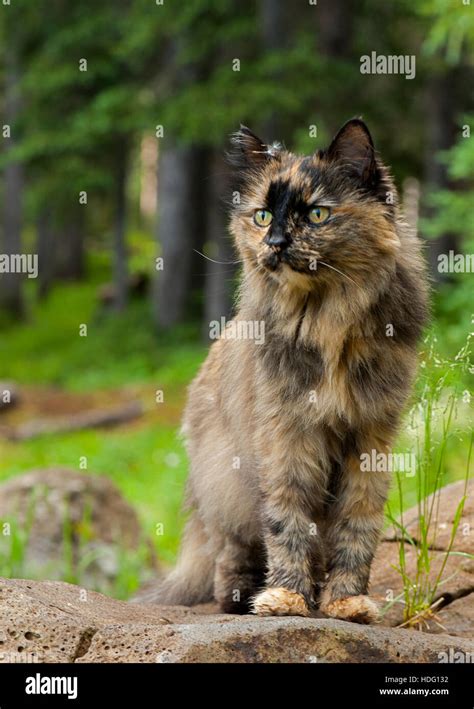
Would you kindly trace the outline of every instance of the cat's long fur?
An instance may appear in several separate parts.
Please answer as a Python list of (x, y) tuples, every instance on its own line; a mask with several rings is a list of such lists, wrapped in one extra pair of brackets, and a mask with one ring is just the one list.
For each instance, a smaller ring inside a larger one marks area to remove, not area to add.
[[(361, 471), (361, 453), (389, 453), (415, 371), (417, 341), (426, 318), (426, 284), (419, 242), (401, 218), (394, 183), (374, 151), (371, 137), (364, 123), (355, 118), (343, 127), (328, 149), (307, 157), (296, 156), (276, 145), (268, 147), (243, 126), (233, 139), (232, 161), (236, 167), (236, 187), (241, 201), (232, 210), (231, 230), (244, 265), (236, 320), (264, 322), (265, 334), (263, 345), (249, 339), (219, 339), (214, 345), (190, 389), (184, 420), (190, 463), (186, 500), (191, 511), (177, 565), (153, 600), (190, 605), (216, 598), (228, 612), (254, 611), (261, 614), (306, 614), (319, 604), (327, 614), (368, 623), (377, 613), (367, 595), (370, 566), (379, 536), (389, 481), (389, 473)], [(331, 205), (331, 219), (323, 226), (308, 225), (302, 216), (312, 204)], [(254, 224), (252, 215), (259, 207), (271, 210), (274, 220), (267, 230)], [(289, 248), (283, 249), (264, 242), (265, 235), (288, 236)]]

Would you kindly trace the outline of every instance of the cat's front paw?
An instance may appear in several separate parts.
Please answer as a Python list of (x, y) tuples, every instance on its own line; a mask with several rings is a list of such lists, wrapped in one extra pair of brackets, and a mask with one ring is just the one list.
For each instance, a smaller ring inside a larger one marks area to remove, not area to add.
[(370, 624), (376, 622), (379, 618), (379, 610), (378, 606), (372, 599), (365, 595), (357, 595), (334, 600), (330, 602), (321, 604), (320, 610), (330, 617), (358, 623), (365, 624)]
[(296, 592), (288, 590), (282, 587), (269, 588), (261, 592), (252, 600), (251, 605), (252, 612), (260, 616), (308, 616), (310, 613), (309, 609), (303, 596)]

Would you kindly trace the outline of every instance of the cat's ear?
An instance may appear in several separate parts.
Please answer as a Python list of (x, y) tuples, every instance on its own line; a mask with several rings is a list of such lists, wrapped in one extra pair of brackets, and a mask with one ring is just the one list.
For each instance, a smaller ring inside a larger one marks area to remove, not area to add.
[(266, 144), (248, 128), (242, 124), (239, 130), (231, 136), (231, 143), (232, 149), (228, 152), (227, 157), (229, 161), (232, 165), (241, 169), (256, 168), (263, 167), (267, 162), (275, 157), (279, 149), (279, 145), (275, 144), (270, 146)]
[(336, 135), (327, 151), (327, 158), (331, 161), (335, 161), (340, 162), (342, 166), (348, 167), (355, 177), (358, 177), (362, 183), (369, 184), (373, 182), (377, 169), (374, 146), (371, 135), (365, 123), (361, 119), (355, 118), (345, 123)]

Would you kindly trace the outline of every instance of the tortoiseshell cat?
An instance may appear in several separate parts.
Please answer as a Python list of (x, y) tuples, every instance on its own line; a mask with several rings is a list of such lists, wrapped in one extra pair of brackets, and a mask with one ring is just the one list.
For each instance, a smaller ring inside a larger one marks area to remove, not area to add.
[(387, 170), (375, 154), (371, 135), (362, 120), (352, 119), (341, 128), (328, 149), (303, 158), (274, 145), (268, 146), (244, 126), (233, 138), (232, 164), (236, 167), (236, 191), (241, 201), (232, 208), (231, 231), (244, 266), (236, 321), (265, 323), (264, 342), (222, 336), (211, 348), (207, 359), (191, 387), (184, 422), (191, 466), (186, 497), (192, 514), (187, 524), (178, 564), (153, 598), (159, 602), (190, 605), (216, 598), (226, 612), (254, 612), (261, 615), (305, 615), (318, 606), (329, 616), (367, 623), (377, 619), (377, 604), (367, 596), (370, 567), (382, 525), (390, 473), (362, 470), (361, 454), (389, 453), (415, 370), (417, 341), (427, 315), (425, 274), (417, 238), (401, 218), (395, 188)]

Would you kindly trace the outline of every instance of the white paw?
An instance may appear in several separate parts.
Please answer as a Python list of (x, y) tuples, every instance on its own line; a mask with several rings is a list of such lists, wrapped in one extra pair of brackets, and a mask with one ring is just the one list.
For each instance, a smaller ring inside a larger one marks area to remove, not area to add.
[(328, 603), (323, 603), (320, 608), (322, 612), (331, 617), (359, 623), (364, 624), (368, 624), (376, 622), (379, 618), (379, 610), (378, 606), (372, 599), (365, 595), (358, 595), (337, 599)]
[(301, 594), (280, 587), (278, 588), (270, 588), (263, 591), (256, 596), (252, 601), (252, 612), (261, 616), (308, 616), (310, 612), (305, 600)]

